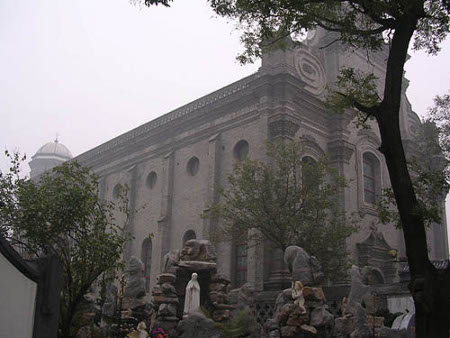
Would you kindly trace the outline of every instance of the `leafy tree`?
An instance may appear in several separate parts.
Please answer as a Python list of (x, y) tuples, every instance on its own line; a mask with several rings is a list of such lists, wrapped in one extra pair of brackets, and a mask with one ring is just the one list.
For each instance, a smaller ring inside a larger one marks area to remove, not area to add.
[(449, 93), (441, 96), (437, 95), (434, 99), (434, 105), (429, 111), (429, 122), (433, 122), (438, 126), (440, 146), (441, 147), (448, 160), (450, 157), (450, 90)]
[(74, 161), (67, 162), (40, 176), (37, 181), (21, 178), (19, 169), (20, 159), (18, 154), (7, 154), (12, 159), (12, 167), (8, 173), (0, 175), (0, 232), (27, 257), (36, 257), (54, 254), (59, 258), (63, 266), (63, 286), (61, 294), (60, 325), (60, 336), (69, 337), (74, 335), (73, 318), (85, 295), (100, 275), (114, 273), (120, 266), (120, 259), (124, 245), (129, 238), (115, 222), (116, 209), (122, 209), (123, 205), (117, 206), (110, 202), (99, 199), (98, 178)]
[[(447, 166), (448, 162), (444, 155), (444, 151), (439, 144), (439, 139), (443, 139), (443, 133), (429, 117), (421, 124), (416, 133), (414, 139), (414, 148), (408, 159), (408, 167), (411, 177), (414, 189), (417, 196), (419, 208), (418, 211), (422, 215), (425, 225), (430, 227), (434, 223), (442, 223), (443, 205), (446, 195), (450, 188), (449, 174)], [(385, 188), (378, 204), (379, 218), (382, 223), (387, 224), (396, 224), (400, 229), (402, 226), (392, 188)]]
[(248, 243), (260, 243), (266, 240), (270, 241), (274, 247), (284, 251), (289, 245), (298, 245), (318, 258), (327, 276), (334, 281), (344, 276), (347, 269), (347, 255), (345, 239), (357, 229), (348, 217), (340, 210), (338, 194), (345, 185), (344, 179), (323, 159), (315, 161), (307, 157), (301, 144), (293, 142), (276, 142), (267, 144), (268, 163), (249, 159), (235, 164), (233, 172), (228, 177), (228, 188), (221, 191), (221, 202), (212, 207), (210, 215), (221, 218), (223, 225), (217, 237), (230, 242), (246, 238)]
[[(338, 92), (342, 103), (354, 109), (363, 119), (372, 118), (377, 121), (380, 132), (382, 144), (379, 150), (384, 154), (390, 177), (392, 187), (402, 224), (411, 276), (410, 290), (415, 302), (416, 314), (416, 332), (418, 337), (448, 337), (450, 318), (450, 268), (443, 272), (438, 272), (429, 260), (427, 246), (424, 220), (408, 169), (399, 126), (399, 117), (404, 67), (409, 46), (412, 40), (414, 49), (424, 49), (431, 54), (439, 52), (439, 45), (450, 31), (450, 3), (446, 0), (292, 0), (281, 1), (269, 0), (264, 1), (246, 0), (209, 0), (210, 4), (217, 14), (238, 21), (243, 32), (242, 40), (246, 48), (240, 59), (246, 61), (259, 57), (263, 48), (292, 34), (299, 34), (305, 29), (320, 27), (336, 33), (336, 40), (352, 47), (373, 50), (388, 47), (388, 58), (386, 64), (383, 93), (375, 100), (364, 100), (373, 93), (364, 93), (365, 87), (358, 86), (365, 77), (359, 78), (351, 74), (340, 74), (345, 80)], [(145, 5), (162, 4), (168, 6), (171, 0), (144, 0)]]

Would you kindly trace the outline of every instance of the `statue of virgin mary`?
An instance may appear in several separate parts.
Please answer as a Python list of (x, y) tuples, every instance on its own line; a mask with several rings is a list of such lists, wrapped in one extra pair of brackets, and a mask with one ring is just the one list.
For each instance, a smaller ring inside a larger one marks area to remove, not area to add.
[(193, 273), (191, 279), (187, 285), (186, 290), (184, 306), (184, 315), (187, 315), (193, 312), (198, 310), (200, 307), (200, 286), (197, 280), (198, 275), (196, 274), (198, 273)]

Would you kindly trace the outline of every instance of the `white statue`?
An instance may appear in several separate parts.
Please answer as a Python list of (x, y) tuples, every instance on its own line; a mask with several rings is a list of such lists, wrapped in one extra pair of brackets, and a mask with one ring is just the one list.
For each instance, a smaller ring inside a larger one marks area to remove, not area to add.
[(200, 287), (196, 277), (198, 277), (197, 273), (192, 273), (192, 277), (187, 286), (186, 289), (184, 308), (184, 314), (187, 315), (199, 309), (200, 307)]
[(303, 285), (301, 281), (295, 281), (295, 283), (293, 283), (292, 292), (292, 297), (294, 300), (294, 304), (298, 306), (300, 309), (302, 314), (306, 313), (306, 309), (304, 305), (305, 303), (305, 299), (303, 293)]

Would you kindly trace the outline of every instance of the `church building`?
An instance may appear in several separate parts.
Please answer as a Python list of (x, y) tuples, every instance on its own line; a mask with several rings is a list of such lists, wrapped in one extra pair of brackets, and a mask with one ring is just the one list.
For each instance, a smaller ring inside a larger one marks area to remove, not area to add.
[[(264, 161), (266, 157), (265, 141), (282, 137), (304, 143), (309, 158), (316, 159), (327, 155), (333, 165), (350, 182), (342, 192), (342, 205), (348, 213), (357, 212), (361, 217), (360, 230), (348, 239), (348, 251), (354, 261), (362, 265), (368, 264), (377, 268), (379, 282), (391, 283), (398, 280), (398, 260), (406, 256), (402, 232), (391, 225), (379, 225), (374, 205), (383, 188), (389, 187), (389, 177), (383, 155), (379, 152), (380, 138), (377, 125), (370, 121), (371, 129), (358, 129), (352, 121), (354, 115), (350, 112), (339, 114), (330, 112), (324, 104), (327, 87), (333, 85), (342, 67), (352, 67), (372, 72), (383, 82), (387, 53), (381, 51), (367, 55), (365, 51), (346, 49), (322, 30), (310, 34), (302, 44), (265, 53), (262, 58), (262, 65), (257, 72), (136, 128), (74, 158), (83, 165), (88, 166), (101, 177), (100, 193), (104, 199), (116, 200), (123, 185), (128, 187), (130, 209), (140, 210), (129, 219), (128, 228), (135, 238), (125, 250), (125, 259), (135, 256), (143, 260), (148, 291), (155, 284), (165, 254), (174, 249), (181, 249), (188, 239), (208, 239), (212, 229), (221, 225), (220, 221), (201, 217), (208, 212), (210, 205), (219, 201), (219, 187), (226, 185), (226, 175), (232, 171), (233, 163), (247, 157)], [(282, 285), (283, 274), (280, 254), (267, 245), (246, 248), (245, 243), (224, 244), (217, 244), (218, 270), (230, 278), (234, 287), (249, 281), (257, 290), (273, 290)], [(406, 151), (413, 151), (413, 137), (422, 122), (412, 110), (406, 94), (408, 82), (405, 78), (404, 83), (400, 121)], [(444, 215), (442, 224), (435, 224), (427, 231), (431, 260), (448, 259), (447, 229)], [(40, 150), (33, 159), (36, 163), (42, 154)], [(391, 252), (398, 252), (395, 258)]]

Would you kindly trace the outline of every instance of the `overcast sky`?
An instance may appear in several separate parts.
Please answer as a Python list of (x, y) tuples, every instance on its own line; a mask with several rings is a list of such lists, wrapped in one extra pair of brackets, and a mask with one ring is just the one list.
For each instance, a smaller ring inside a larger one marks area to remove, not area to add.
[[(60, 142), (67, 146), (75, 156), (127, 131), (193, 100), (220, 88), (256, 71), (260, 64), (242, 66), (234, 59), (241, 49), (238, 32), (233, 30), (233, 24), (215, 17), (205, 0), (176, 0), (172, 8), (152, 7), (137, 8), (127, 0), (0, 0), (0, 149), (18, 150), (31, 157), (40, 146), (55, 139), (57, 133)], [(406, 67), (406, 76), (411, 81), (408, 94), (414, 110), (420, 114), (424, 113), (435, 95), (447, 92), (450, 87), (450, 39), (446, 40), (440, 55), (428, 56), (422, 52), (411, 52), (412, 57)], [(0, 170), (4, 171), (9, 165), (4, 156), (0, 156)]]

